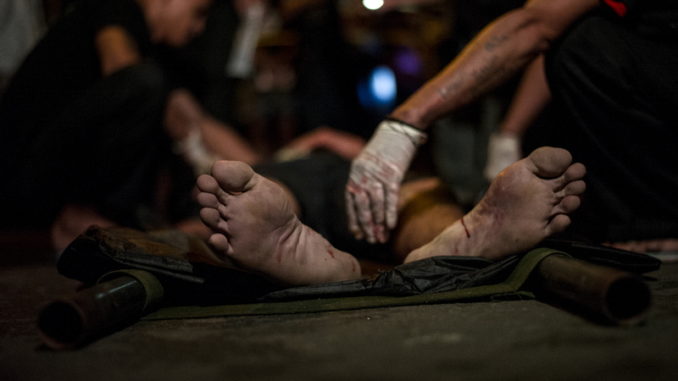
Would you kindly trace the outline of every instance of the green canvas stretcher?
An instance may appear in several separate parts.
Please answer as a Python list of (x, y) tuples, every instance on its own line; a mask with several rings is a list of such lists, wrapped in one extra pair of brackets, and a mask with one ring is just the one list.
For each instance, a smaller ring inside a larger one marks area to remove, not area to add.
[(499, 283), (466, 288), (445, 292), (424, 294), (408, 296), (386, 296), (380, 295), (319, 298), (288, 301), (275, 301), (227, 305), (205, 306), (183, 306), (165, 307), (144, 317), (143, 320), (198, 318), (229, 316), (285, 314), (321, 312), (347, 310), (446, 303), (475, 300), (533, 299), (535, 296), (533, 292), (525, 288), (525, 284), (537, 265), (546, 257), (552, 255), (568, 255), (559, 251), (546, 248), (539, 248), (531, 251), (522, 257), (509, 277)]
[[(305, 313), (459, 302), (463, 301), (547, 298), (564, 301), (585, 312), (617, 324), (634, 324), (642, 319), (650, 304), (651, 293), (639, 274), (658, 269), (660, 262), (652, 257), (573, 242), (552, 241), (539, 248), (495, 262), (475, 257), (435, 257), (402, 265), (364, 279), (291, 288), (274, 282), (262, 276), (218, 263), (208, 263), (210, 249), (200, 240), (176, 231), (142, 232), (124, 228), (104, 229), (92, 227), (69, 246), (60, 256), (57, 266), (60, 273), (92, 287), (69, 300), (62, 300), (46, 308), (40, 318), (43, 334), (55, 347), (76, 345), (107, 330), (138, 319), (149, 320)], [(63, 325), (82, 328), (77, 332), (62, 333), (58, 330)]]

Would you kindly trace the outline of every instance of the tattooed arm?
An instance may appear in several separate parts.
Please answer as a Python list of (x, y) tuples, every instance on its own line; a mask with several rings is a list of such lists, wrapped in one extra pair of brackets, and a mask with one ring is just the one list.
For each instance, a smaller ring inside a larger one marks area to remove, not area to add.
[(531, 0), (523, 8), (506, 14), (485, 28), (454, 61), (395, 110), (389, 119), (383, 121), (359, 156), (353, 160), (345, 194), (350, 231), (358, 238), (365, 238), (370, 242), (386, 242), (390, 230), (396, 226), (398, 190), (405, 173), (419, 146), (425, 141), (426, 135), (422, 130), (439, 117), (475, 99), (515, 74), (536, 57), (548, 49), (551, 41), (559, 37), (569, 25), (597, 5), (599, 0)]
[(598, 0), (531, 0), (521, 8), (505, 14), (483, 29), (455, 60), (396, 109), (390, 116), (420, 129), (425, 129), (431, 123), (443, 115), (471, 102), (516, 74), (537, 56), (548, 49), (552, 41), (560, 36), (573, 22), (598, 5)]

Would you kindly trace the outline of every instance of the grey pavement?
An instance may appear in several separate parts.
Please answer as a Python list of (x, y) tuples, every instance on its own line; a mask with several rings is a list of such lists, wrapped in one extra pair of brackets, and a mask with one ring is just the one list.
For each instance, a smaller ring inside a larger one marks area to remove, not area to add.
[[(48, 301), (74, 290), (79, 283), (60, 276), (47, 258), (25, 262), (0, 260), (0, 380), (164, 380), (539, 380), (678, 380), (678, 264), (667, 264), (651, 276), (654, 304), (645, 322), (633, 327), (604, 326), (537, 300), (481, 302), (385, 308), (306, 314), (150, 321), (142, 321), (77, 350), (53, 351), (42, 345), (35, 323), (38, 311)], [(3, 251), (2, 257), (12, 254)]]

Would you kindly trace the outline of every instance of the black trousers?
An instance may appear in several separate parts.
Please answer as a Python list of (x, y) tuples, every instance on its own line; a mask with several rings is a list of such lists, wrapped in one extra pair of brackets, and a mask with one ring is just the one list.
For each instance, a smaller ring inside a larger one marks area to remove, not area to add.
[(546, 73), (553, 96), (552, 116), (549, 120), (551, 131), (538, 143), (563, 147), (571, 151), (575, 160), (587, 165), (587, 188), (581, 209), (574, 215), (572, 231), (576, 238), (605, 241), (678, 237), (678, 36), (666, 36), (659, 28), (637, 26), (595, 16), (583, 20), (570, 31), (547, 56)]
[(4, 225), (47, 226), (65, 204), (74, 203), (94, 206), (105, 216), (121, 224), (133, 226), (137, 207), (151, 200), (159, 168), (171, 158), (170, 143), (163, 131), (161, 122), (168, 89), (167, 83), (160, 69), (150, 64), (142, 64), (124, 69), (98, 82), (44, 123), (34, 125), (17, 123), (2, 127), (16, 129), (9, 140), (1, 142), (3, 153), (3, 182), (0, 203)]
[(337, 248), (359, 256), (376, 260), (388, 261), (393, 259), (388, 244), (369, 244), (365, 241), (355, 239), (348, 229), (348, 222), (344, 192), (350, 170), (350, 162), (329, 152), (317, 152), (305, 158), (281, 163), (274, 163), (259, 165), (254, 168), (257, 173), (280, 182), (287, 186), (294, 195), (301, 208), (300, 220), (326, 238)]

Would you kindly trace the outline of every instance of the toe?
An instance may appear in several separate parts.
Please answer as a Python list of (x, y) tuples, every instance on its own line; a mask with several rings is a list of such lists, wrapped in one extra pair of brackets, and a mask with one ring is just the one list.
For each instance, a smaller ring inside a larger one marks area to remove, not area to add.
[(212, 174), (222, 189), (226, 192), (233, 193), (247, 191), (252, 185), (252, 181), (255, 173), (251, 167), (243, 162), (233, 161), (216, 161), (212, 168)]
[(568, 196), (564, 197), (556, 207), (554, 211), (558, 214), (564, 213), (567, 214), (571, 213), (580, 207), (581, 201), (580, 197), (573, 195)]
[(527, 160), (531, 161), (536, 169), (535, 174), (540, 177), (545, 178), (552, 178), (561, 176), (572, 162), (572, 156), (567, 150), (559, 148), (549, 147), (540, 147), (531, 153), (527, 158)]
[(208, 243), (213, 247), (219, 251), (227, 254), (228, 255), (232, 254), (232, 248), (228, 239), (225, 235), (221, 234), (213, 234), (208, 238)]
[(208, 193), (216, 194), (220, 191), (219, 185), (215, 178), (209, 175), (200, 175), (197, 180), (196, 183), (200, 191)]
[(551, 236), (550, 235), (564, 231), (570, 224), (571, 220), (569, 216), (564, 214), (558, 214), (548, 223), (547, 228), (547, 235)]
[(581, 163), (575, 163), (569, 166), (563, 175), (565, 179), (569, 182), (582, 179), (586, 173), (586, 167)]
[(585, 190), (586, 186), (583, 180), (582, 180), (586, 173), (586, 170), (583, 164), (579, 163), (575, 163), (567, 168), (567, 170), (560, 176), (553, 180), (554, 182), (555, 190), (560, 192), (565, 195), (570, 194), (580, 194)]
[(214, 208), (218, 208), (219, 204), (217, 197), (214, 194), (205, 192), (200, 192), (197, 196), (197, 200), (199, 204), (203, 207)]
[(582, 180), (577, 180), (566, 184), (564, 188), (557, 192), (557, 196), (564, 197), (571, 195), (580, 195), (584, 193), (586, 189), (586, 183)]
[(199, 213), (202, 221), (209, 227), (213, 230), (219, 229), (219, 224), (221, 220), (219, 211), (213, 208), (202, 208)]

